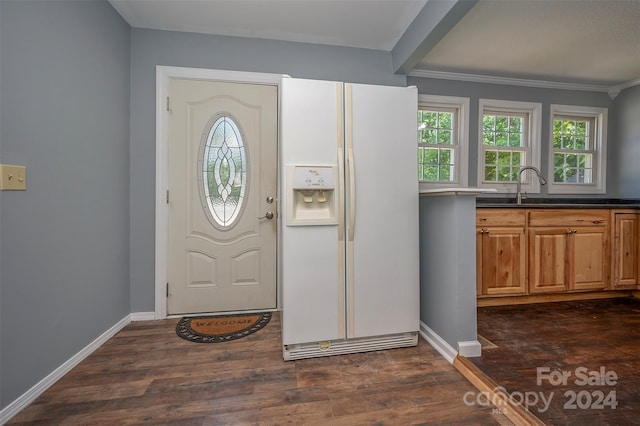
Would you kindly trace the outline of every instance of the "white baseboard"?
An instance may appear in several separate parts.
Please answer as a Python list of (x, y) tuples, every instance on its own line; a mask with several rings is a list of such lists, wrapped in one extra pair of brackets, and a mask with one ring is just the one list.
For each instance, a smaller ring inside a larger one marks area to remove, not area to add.
[(133, 312), (135, 313), (131, 313), (130, 318), (131, 316), (131, 321), (135, 322), (136, 321), (145, 321), (154, 320), (156, 319), (155, 314), (155, 312)]
[(93, 352), (127, 325), (131, 322), (132, 314), (129, 314), (109, 329), (76, 354), (14, 401), (0, 411), (0, 425), (3, 425), (19, 412), (30, 404), (39, 396)]
[[(113, 326), (43, 379), (6, 407), (0, 411), (0, 425), (4, 424), (19, 412), (30, 404), (56, 382), (107, 341), (132, 321), (155, 320), (155, 312), (137, 312), (128, 315)], [(421, 321), (420, 326), (420, 335), (444, 357), (450, 363), (452, 364), (458, 352), (441, 337), (429, 327)], [(459, 342), (459, 347), (462, 355), (469, 356), (474, 355), (465, 355), (462, 351), (468, 351), (472, 352), (476, 346), (480, 348), (480, 343), (471, 341), (469, 342)]]
[(474, 341), (464, 341), (458, 342), (458, 351), (459, 355), (469, 358), (472, 357), (481, 357), (481, 346), (480, 341), (476, 340)]
[(458, 353), (457, 351), (440, 336), (434, 331), (424, 323), (421, 320), (420, 325), (420, 333), (427, 342), (446, 359), (450, 363), (452, 364)]

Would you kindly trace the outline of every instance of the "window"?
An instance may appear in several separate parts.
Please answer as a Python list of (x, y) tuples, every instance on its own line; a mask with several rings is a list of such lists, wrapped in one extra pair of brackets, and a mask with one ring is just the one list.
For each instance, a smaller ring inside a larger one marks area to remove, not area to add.
[(467, 186), (468, 117), (469, 99), (457, 97), (426, 95), (419, 95), (418, 124), (418, 167), (420, 187), (423, 188)]
[[(540, 168), (540, 130), (541, 104), (522, 102), (491, 100), (481, 99), (479, 103), (479, 115), (481, 119), (479, 125), (478, 176), (479, 186), (495, 188), (500, 192), (514, 192), (520, 167), (529, 165)], [(539, 192), (539, 181), (526, 174), (523, 178), (522, 190), (529, 192)]]
[(605, 170), (606, 123), (607, 109), (600, 108), (551, 105), (550, 158), (550, 169), (552, 176), (550, 180), (549, 193), (605, 193)]
[(202, 175), (199, 184), (201, 192), (201, 198), (205, 207), (205, 211), (213, 225), (220, 229), (229, 229), (234, 225), (243, 207), (247, 185), (247, 160), (242, 135), (236, 123), (231, 117), (223, 115), (214, 121), (203, 135), (201, 150), (200, 166)]

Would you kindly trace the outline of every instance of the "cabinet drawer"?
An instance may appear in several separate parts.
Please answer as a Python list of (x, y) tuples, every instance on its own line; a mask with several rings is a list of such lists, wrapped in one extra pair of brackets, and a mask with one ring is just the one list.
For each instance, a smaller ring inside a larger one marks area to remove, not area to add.
[(609, 211), (605, 209), (541, 209), (537, 210), (528, 210), (528, 222), (529, 226), (563, 226), (561, 227), (574, 226), (607, 225), (610, 217)]
[(476, 226), (482, 227), (495, 226), (525, 226), (525, 210), (523, 209), (501, 208), (493, 209), (488, 208), (486, 209), (476, 209)]

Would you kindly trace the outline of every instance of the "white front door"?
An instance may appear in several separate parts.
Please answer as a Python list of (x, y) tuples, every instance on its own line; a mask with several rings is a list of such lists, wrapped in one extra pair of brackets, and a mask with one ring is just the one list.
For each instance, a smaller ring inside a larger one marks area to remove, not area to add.
[(176, 314), (271, 309), (276, 308), (276, 218), (277, 138), (277, 86), (179, 79), (171, 79), (169, 83), (169, 143), (168, 154), (169, 198), (167, 265), (168, 289), (168, 314)]

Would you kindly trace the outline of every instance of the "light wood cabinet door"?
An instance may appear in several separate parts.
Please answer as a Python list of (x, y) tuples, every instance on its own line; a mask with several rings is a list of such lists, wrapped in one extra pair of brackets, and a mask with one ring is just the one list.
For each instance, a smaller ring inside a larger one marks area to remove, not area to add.
[(640, 241), (640, 213), (616, 213), (614, 215), (613, 267), (613, 288), (632, 288), (640, 283), (639, 276), (640, 253), (639, 249)]
[(609, 265), (609, 248), (608, 227), (604, 225), (593, 226), (558, 228), (533, 227), (529, 229), (529, 290), (531, 294), (569, 291), (574, 290), (602, 290), (607, 286)]
[(526, 220), (525, 209), (515, 208), (485, 208), (481, 209), (478, 209), (476, 213), (476, 226), (485, 228), (492, 227), (525, 227)]
[(542, 293), (587, 290), (604, 290), (610, 281), (610, 212), (604, 209), (544, 209), (528, 211), (529, 293)]
[(606, 288), (609, 281), (609, 261), (610, 257), (609, 240), (609, 227), (603, 226), (574, 227), (569, 237), (570, 248), (569, 253), (571, 257), (569, 262), (571, 266), (569, 288), (571, 290), (602, 290)]
[(526, 247), (524, 227), (490, 227), (490, 228), (477, 228), (477, 266), (478, 294), (483, 296), (512, 295), (525, 294), (526, 286), (526, 274), (525, 270), (526, 260), (525, 251)]
[(538, 293), (561, 292), (568, 290), (570, 268), (569, 261), (569, 240), (570, 230), (562, 228), (528, 228), (529, 279), (529, 293), (533, 294)]

